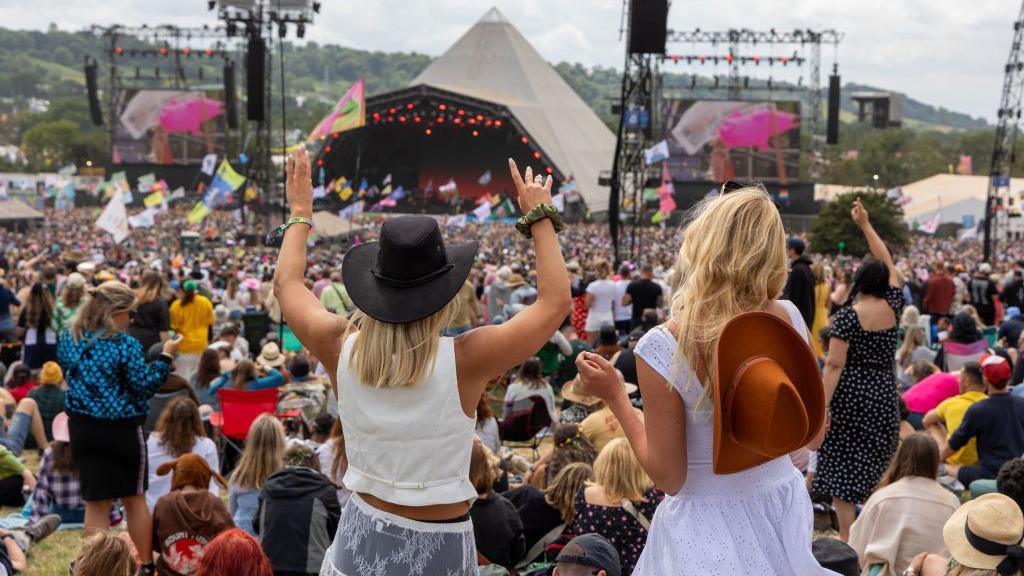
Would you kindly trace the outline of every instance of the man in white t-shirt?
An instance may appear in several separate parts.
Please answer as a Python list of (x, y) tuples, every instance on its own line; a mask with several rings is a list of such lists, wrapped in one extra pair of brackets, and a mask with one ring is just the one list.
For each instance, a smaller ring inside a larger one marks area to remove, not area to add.
[(619, 271), (619, 279), (614, 281), (616, 288), (616, 293), (613, 303), (613, 311), (615, 326), (619, 335), (622, 336), (628, 333), (631, 327), (632, 313), (632, 306), (626, 306), (622, 305), (622, 301), (628, 287), (632, 279), (630, 267), (624, 264)]
[(610, 268), (607, 262), (600, 259), (595, 265), (598, 275), (598, 279), (591, 282), (586, 289), (586, 301), (588, 308), (588, 314), (585, 326), (588, 341), (593, 342), (598, 336), (603, 325), (614, 325), (615, 321), (614, 314), (614, 302), (618, 293), (616, 283), (610, 279)]

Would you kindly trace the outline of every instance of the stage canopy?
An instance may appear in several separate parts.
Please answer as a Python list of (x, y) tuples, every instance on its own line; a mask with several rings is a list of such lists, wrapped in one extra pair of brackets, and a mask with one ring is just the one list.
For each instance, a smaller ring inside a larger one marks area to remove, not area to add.
[(12, 200), (0, 201), (0, 222), (13, 222), (22, 221), (27, 222), (37, 220), (41, 220), (45, 217), (43, 213), (31, 207), (19, 200), (11, 199)]
[(434, 189), (453, 180), (463, 198), (495, 193), (510, 194), (513, 188), (506, 164), (510, 155), (524, 168), (527, 164), (554, 176), (557, 183), (574, 177), (579, 194), (594, 212), (606, 210), (608, 189), (598, 185), (599, 173), (612, 167), (616, 136), (498, 10), (493, 7), (460, 39), (413, 80), (408, 88), (367, 98), (367, 127), (340, 134), (327, 142), (322, 154), (326, 182), (343, 176), (357, 185), (365, 177), (371, 185), (381, 186), (386, 175), (393, 174), (392, 185), (419, 190)]
[(313, 226), (318, 235), (326, 237), (334, 237), (363, 231), (363, 227), (328, 211), (318, 211), (313, 214)]

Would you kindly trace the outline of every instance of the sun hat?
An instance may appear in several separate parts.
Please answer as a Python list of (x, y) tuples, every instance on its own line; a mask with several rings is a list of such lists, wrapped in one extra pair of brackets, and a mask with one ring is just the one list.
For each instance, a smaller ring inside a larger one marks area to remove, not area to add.
[(415, 215), (392, 218), (381, 226), (380, 241), (368, 242), (355, 247), (346, 255), (342, 267), (343, 281), (350, 297), (357, 308), (370, 317), (385, 323), (402, 324), (427, 318), (445, 307), (463, 286), (471, 268), (478, 246), (477, 242), (445, 246), (437, 220), (428, 216)]
[(621, 576), (621, 567), (618, 552), (605, 537), (595, 533), (587, 533), (575, 537), (564, 546), (556, 559), (556, 564), (577, 564), (591, 567), (603, 571), (609, 576)]
[(524, 279), (520, 274), (516, 273), (511, 273), (505, 281), (506, 287), (510, 289), (525, 285), (527, 283)]
[(68, 417), (66, 412), (59, 412), (54, 418), (51, 423), (52, 429), (52, 437), (54, 441), (69, 443), (70, 437), (68, 421)]
[[(599, 397), (586, 394), (580, 389), (583, 385), (579, 376), (565, 384), (562, 389), (561, 394), (563, 398), (577, 404), (589, 407), (593, 406), (602, 401)], [(623, 382), (622, 382), (627, 395), (635, 393), (638, 388), (635, 384)], [(620, 382), (622, 380), (620, 372)]]
[(822, 567), (838, 573), (843, 576), (859, 576), (861, 572), (857, 553), (853, 548), (839, 540), (832, 538), (820, 538), (812, 542), (812, 554)]
[(721, 334), (714, 353), (714, 402), (713, 469), (718, 475), (743, 471), (789, 453), (809, 443), (824, 425), (825, 413), (824, 387), (816, 360), (805, 339), (786, 322), (770, 312), (756, 311), (738, 315), (727, 323)]
[(77, 264), (76, 271), (83, 274), (87, 274), (91, 273), (95, 271), (96, 267), (95, 263), (88, 261), (84, 262)]
[(273, 368), (277, 368), (281, 366), (285, 363), (285, 358), (276, 342), (268, 342), (262, 347), (260, 355), (257, 357), (256, 362), (264, 367)]
[(85, 277), (81, 274), (77, 272), (73, 272), (69, 274), (66, 280), (66, 285), (73, 288), (80, 288), (85, 287), (86, 283)]
[(1021, 542), (1024, 537), (1024, 516), (1014, 500), (1002, 494), (990, 493), (965, 503), (952, 514), (943, 529), (943, 539), (953, 559), (964, 567), (987, 570), (996, 570), (1001, 574), (1015, 574), (1024, 567), (1024, 551), (1021, 547)]
[(997, 387), (1004, 385), (1011, 378), (1011, 368), (1009, 362), (1004, 358), (1000, 356), (992, 354), (984, 354), (980, 359), (980, 363), (986, 380), (991, 384)]
[(63, 379), (63, 373), (59, 364), (53, 361), (47, 361), (42, 367), (40, 374), (40, 382), (42, 385), (55, 384), (59, 384)]

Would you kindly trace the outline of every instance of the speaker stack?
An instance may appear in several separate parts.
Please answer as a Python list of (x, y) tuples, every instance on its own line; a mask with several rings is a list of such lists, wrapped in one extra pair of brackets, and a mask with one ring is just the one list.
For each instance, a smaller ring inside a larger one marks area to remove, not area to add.
[(265, 108), (266, 46), (264, 40), (256, 34), (249, 38), (246, 56), (247, 106), (247, 118), (252, 121), (265, 121)]
[(630, 0), (630, 19), (628, 49), (628, 54), (665, 54), (666, 49), (667, 33), (668, 0)]
[(96, 61), (91, 58), (87, 58), (84, 69), (85, 75), (89, 106), (92, 122), (97, 126), (103, 125), (103, 117), (98, 94), (97, 78), (98, 68)]
[(232, 129), (238, 129), (238, 118), (236, 92), (235, 66), (233, 61), (229, 60), (224, 64), (223, 71), (223, 81), (225, 97), (225, 109), (227, 126)]
[(832, 74), (829, 78), (828, 105), (827, 110), (826, 139), (827, 144), (833, 145), (838, 143), (839, 133), (839, 119), (841, 90), (840, 81), (840, 77), (838, 74), (837, 65), (834, 65)]

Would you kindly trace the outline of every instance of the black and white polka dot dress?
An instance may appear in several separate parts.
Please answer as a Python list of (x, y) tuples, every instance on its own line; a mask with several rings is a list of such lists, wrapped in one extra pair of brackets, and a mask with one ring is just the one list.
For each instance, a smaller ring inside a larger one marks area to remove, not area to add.
[[(864, 331), (853, 307), (845, 307), (838, 311), (833, 321), (831, 335), (847, 342), (849, 346), (846, 362), (830, 405), (831, 428), (819, 452), (817, 472), (814, 481), (816, 491), (848, 502), (863, 503), (876, 486), (891, 460), (899, 444), (899, 399), (894, 367), (898, 327), (877, 331)], [(901, 289), (889, 287), (886, 292), (886, 299), (899, 319), (904, 303)]]

